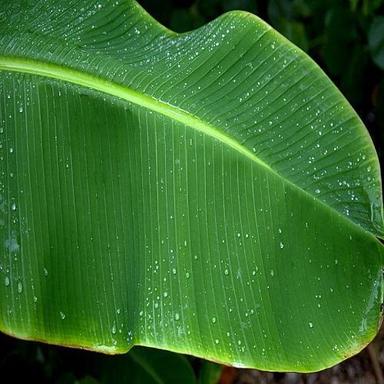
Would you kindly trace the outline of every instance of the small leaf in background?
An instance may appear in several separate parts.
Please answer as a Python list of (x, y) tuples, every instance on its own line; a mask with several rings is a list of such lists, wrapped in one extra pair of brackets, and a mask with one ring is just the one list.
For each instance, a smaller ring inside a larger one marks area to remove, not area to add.
[(136, 347), (127, 354), (119, 356), (101, 356), (96, 362), (100, 375), (100, 382), (104, 384), (115, 383), (144, 384), (196, 384), (196, 379), (193, 370), (189, 362), (184, 356), (167, 351), (141, 347)]
[(288, 19), (288, 20), (292, 19), (294, 15), (292, 2), (287, 0), (271, 0), (268, 4), (268, 15), (272, 25), (273, 26), (278, 29), (283, 18)]
[(365, 15), (369, 15), (376, 11), (383, 3), (383, 0), (363, 0), (363, 12)]
[(351, 11), (356, 11), (359, 1), (360, 0), (349, 0), (350, 6)]
[(222, 374), (223, 366), (209, 361), (206, 361), (202, 363), (198, 384), (215, 384), (219, 382), (221, 374)]
[(286, 37), (302, 49), (302, 50), (307, 51), (308, 49), (308, 40), (305, 29), (304, 24), (300, 22), (285, 20), (287, 19), (282, 19), (280, 25), (280, 32)]
[[(382, 80), (377, 87), (375, 91), (375, 96), (373, 102), (374, 102), (375, 110), (376, 123), (373, 127), (375, 128), (377, 136), (380, 136), (381, 140), (381, 142), (384, 142), (384, 80)], [(384, 156), (384, 152), (382, 147), (378, 147), (379, 156)]]
[(274, 0), (269, 3), (268, 9), (268, 13), (273, 25), (278, 31), (295, 44), (299, 46), (302, 50), (307, 51), (309, 45), (304, 23), (295, 19), (306, 17), (312, 12), (304, 0), (298, 0), (293, 2), (282, 0)]
[(384, 69), (384, 16), (378, 16), (374, 18), (374, 19), (369, 30), (368, 37), (369, 47), (373, 61), (382, 69)]
[(344, 72), (341, 73), (341, 90), (349, 95), (349, 101), (355, 105), (362, 105), (366, 104), (365, 95), (370, 90), (368, 88), (366, 92), (362, 92), (370, 86), (370, 78), (367, 74), (369, 66), (371, 62), (369, 53), (365, 46), (356, 44), (352, 49), (348, 57), (348, 66), (346, 66)]
[(313, 13), (313, 6), (310, 1), (306, 0), (294, 0), (292, 4), (292, 7), (294, 11), (295, 15), (302, 17), (310, 17)]
[(325, 44), (323, 50), (323, 56), (329, 72), (335, 75), (339, 75), (345, 71), (347, 57), (349, 57), (352, 43), (356, 37), (356, 28), (355, 21), (351, 13), (347, 9), (339, 8), (334, 8), (329, 10), (326, 16), (325, 25)]
[[(55, 379), (55, 384), (73, 384), (77, 382), (75, 375), (71, 372), (64, 372), (56, 381)], [(83, 379), (81, 381), (81, 384), (94, 384), (98, 382), (96, 381), (90, 377), (86, 377), (84, 378), (85, 382), (82, 381)]]

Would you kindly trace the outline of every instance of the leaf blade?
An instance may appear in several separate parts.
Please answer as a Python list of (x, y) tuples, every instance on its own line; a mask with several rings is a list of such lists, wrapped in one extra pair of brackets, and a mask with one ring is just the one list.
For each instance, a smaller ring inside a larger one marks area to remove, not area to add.
[[(267, 75), (276, 47), (288, 55), (293, 48), (261, 22), (245, 13), (231, 13), (198, 31), (182, 35), (165, 32), (164, 52), (175, 52), (194, 37), (227, 29), (232, 24), (242, 32), (232, 33), (238, 44), (228, 52), (225, 40), (218, 40), (218, 50), (204, 58), (217, 64), (218, 72), (204, 68), (209, 87), (195, 96), (204, 96), (200, 104), (187, 103), (176, 80), (166, 89), (166, 78), (158, 75), (168, 64), (164, 61), (141, 89), (108, 71), (109, 78), (94, 64), (93, 75), (88, 74), (90, 61), (73, 60), (60, 79), (64, 56), (34, 52), (37, 59), (49, 55), (49, 62), (38, 69), (49, 78), (20, 73), (1, 73), (1, 83), (4, 93), (0, 110), (6, 121), (4, 180), (7, 188), (1, 207), (8, 226), (1, 231), (7, 282), (0, 290), (6, 310), (2, 315), (1, 328), (14, 334), (118, 354), (137, 344), (173, 350), (241, 366), (256, 366), (264, 369), (310, 371), (329, 366), (362, 348), (375, 335), (380, 317), (381, 260), (376, 256), (382, 247), (361, 225), (379, 233), (381, 192), (377, 158), (361, 122), (315, 65), (307, 60), (297, 69), (305, 69), (304, 81), (314, 71), (334, 102), (326, 107), (344, 106), (347, 110), (323, 111), (325, 122), (332, 118), (350, 124), (351, 140), (330, 159), (320, 155), (318, 164), (328, 171), (344, 159), (349, 159), (351, 148), (366, 146), (369, 155), (363, 165), (356, 161), (351, 172), (364, 186), (355, 200), (357, 185), (347, 187), (345, 196), (362, 203), (353, 207), (354, 221), (348, 215), (343, 200), (338, 211), (318, 197), (315, 187), (310, 184), (309, 192), (263, 163), (268, 159), (284, 168), (297, 164), (281, 148), (258, 136), (261, 145), (255, 153), (241, 138), (241, 121), (226, 131), (223, 113), (235, 117), (238, 110), (253, 106), (222, 96), (231, 91), (244, 92), (244, 80), (267, 76), (256, 98), (266, 113), (257, 123), (269, 126), (268, 114), (271, 109), (288, 112), (281, 99), (268, 106), (268, 93), (278, 92), (279, 66), (272, 84)], [(246, 72), (252, 60), (246, 59), (247, 41), (241, 41), (244, 32), (258, 34), (261, 52), (255, 43), (250, 53), (267, 55), (257, 73)], [(140, 57), (137, 47), (165, 31), (138, 13), (151, 27), (146, 35), (135, 31), (139, 23), (131, 30), (140, 37), (130, 50)], [(306, 107), (321, 105), (313, 98), (322, 94), (314, 90), (302, 109), (295, 107), (283, 125), (287, 129), (306, 113)], [(304, 123), (295, 150), (301, 152), (307, 134), (320, 145), (321, 124), (317, 122), (315, 134)], [(300, 101), (303, 85), (288, 80), (298, 70), (284, 74), (293, 103)], [(233, 52), (240, 52), (229, 57), (226, 86), (220, 86), (220, 67), (216, 60)], [(103, 61), (112, 54), (109, 64), (116, 63), (116, 48), (107, 48), (110, 41), (99, 41)], [(30, 60), (16, 43), (17, 62), (25, 69)], [(302, 182), (313, 183), (312, 166), (303, 167)], [(374, 181), (363, 183), (366, 164), (371, 164)], [(188, 89), (194, 96), (194, 75), (186, 71)], [(149, 75), (132, 65), (130, 74)], [(45, 43), (48, 36), (37, 22), (35, 28), (40, 29)], [(228, 106), (214, 106), (220, 96)], [(20, 44), (29, 36), (12, 36)], [(278, 131), (263, 129), (264, 134), (274, 136)], [(3, 54), (1, 61), (4, 69), (10, 69)], [(181, 51), (188, 58), (192, 46)], [(135, 9), (133, 3), (126, 1), (127, 9)], [(299, 51), (294, 51), (297, 59), (304, 57)], [(256, 115), (251, 108), (246, 118)], [(329, 332), (330, 319), (336, 323)], [(303, 355), (303, 345), (311, 351)], [(294, 313), (286, 315), (286, 306)], [(370, 221), (358, 220), (365, 215)], [(297, 340), (297, 329), (303, 336)], [(184, 75), (180, 69), (174, 76)], [(77, 55), (85, 54), (74, 48)]]

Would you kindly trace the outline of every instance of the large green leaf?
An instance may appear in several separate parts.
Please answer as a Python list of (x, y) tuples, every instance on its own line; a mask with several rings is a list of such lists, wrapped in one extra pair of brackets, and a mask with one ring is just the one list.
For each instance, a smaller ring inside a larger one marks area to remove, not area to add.
[(132, 0), (104, 1), (5, 1), (0, 7), (1, 243), (0, 330), (17, 337), (85, 348), (108, 353), (123, 353), (138, 344), (187, 353), (228, 364), (274, 370), (314, 371), (331, 365), (361, 350), (376, 334), (381, 318), (383, 248), (376, 236), (383, 236), (383, 209), (378, 159), (366, 129), (342, 95), (310, 58), (255, 16), (244, 12), (229, 12), (201, 29), (178, 35), (159, 25)]

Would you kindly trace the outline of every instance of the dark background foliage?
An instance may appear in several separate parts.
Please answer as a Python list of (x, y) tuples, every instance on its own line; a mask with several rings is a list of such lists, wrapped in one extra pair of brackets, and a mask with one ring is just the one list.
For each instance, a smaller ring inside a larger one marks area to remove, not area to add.
[[(234, 9), (246, 10), (256, 14), (266, 21), (310, 55), (322, 68), (339, 88), (356, 110), (368, 128), (378, 151), (382, 165), (384, 158), (384, 0), (138, 0), (141, 5), (145, 8), (158, 20), (173, 30), (181, 32), (196, 28), (208, 22), (224, 12)], [(18, 341), (0, 334), (0, 370), (6, 382), (33, 381), (40, 383), (97, 383), (100, 378), (100, 370), (99, 357), (89, 352), (77, 351), (29, 342)], [(255, 371), (240, 371), (233, 369), (225, 369), (220, 383), (368, 383), (381, 382), (380, 370), (384, 362), (383, 336), (380, 336), (371, 349), (336, 367), (320, 374), (306, 375), (262, 373)], [(197, 373), (201, 368), (201, 360), (190, 359)], [(127, 365), (132, 369), (133, 365), (128, 359)]]

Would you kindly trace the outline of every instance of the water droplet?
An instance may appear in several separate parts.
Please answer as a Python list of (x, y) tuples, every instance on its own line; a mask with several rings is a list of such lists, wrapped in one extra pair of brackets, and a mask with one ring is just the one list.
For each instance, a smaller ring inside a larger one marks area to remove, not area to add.
[(321, 192), (320, 189), (315, 189), (315, 193), (318, 194)]
[(23, 106), (20, 106), (19, 108), (19, 112), (22, 113), (23, 111)]
[(270, 274), (273, 278), (274, 274), (274, 272), (273, 268), (270, 272)]
[(177, 273), (176, 268), (172, 268), (172, 273), (175, 275)]
[(229, 274), (229, 270), (227, 269), (225, 269), (224, 272), (225, 275), (228, 275)]
[(33, 300), (35, 304), (38, 300), (37, 296), (33, 296)]
[(60, 317), (63, 321), (65, 319), (66, 315), (62, 312), (60, 310), (59, 315), (60, 313)]
[(212, 319), (212, 323), (215, 324), (217, 320), (216, 317), (213, 317)]
[(280, 249), (283, 249), (284, 248), (284, 244), (281, 242), (280, 243)]
[(17, 244), (16, 233), (12, 232), (11, 234), (11, 238), (5, 240), (4, 242), (4, 246), (9, 252), (13, 252), (15, 253), (19, 251), (20, 247), (18, 243)]
[(116, 334), (116, 326), (117, 325), (113, 324), (111, 330), (112, 334)]
[(11, 208), (14, 212), (16, 209), (16, 204), (14, 203), (12, 203)]
[(48, 270), (44, 267), (43, 272), (44, 272), (44, 276), (46, 276), (47, 278), (48, 274)]
[(163, 294), (164, 298), (168, 297), (168, 292), (164, 292)]
[(215, 344), (219, 344), (219, 340), (217, 339), (215, 339)]
[(190, 273), (188, 272), (186, 272), (186, 278), (188, 279), (190, 277)]
[(10, 280), (8, 276), (6, 276), (4, 282), (4, 283), (7, 288), (10, 284)]
[(310, 328), (313, 328), (313, 324), (314, 323), (310, 322), (308, 324)]
[(17, 285), (17, 289), (18, 293), (22, 293), (23, 289), (23, 286), (21, 281), (19, 281)]
[(180, 317), (179, 313), (175, 313), (174, 317), (177, 322), (180, 318)]

